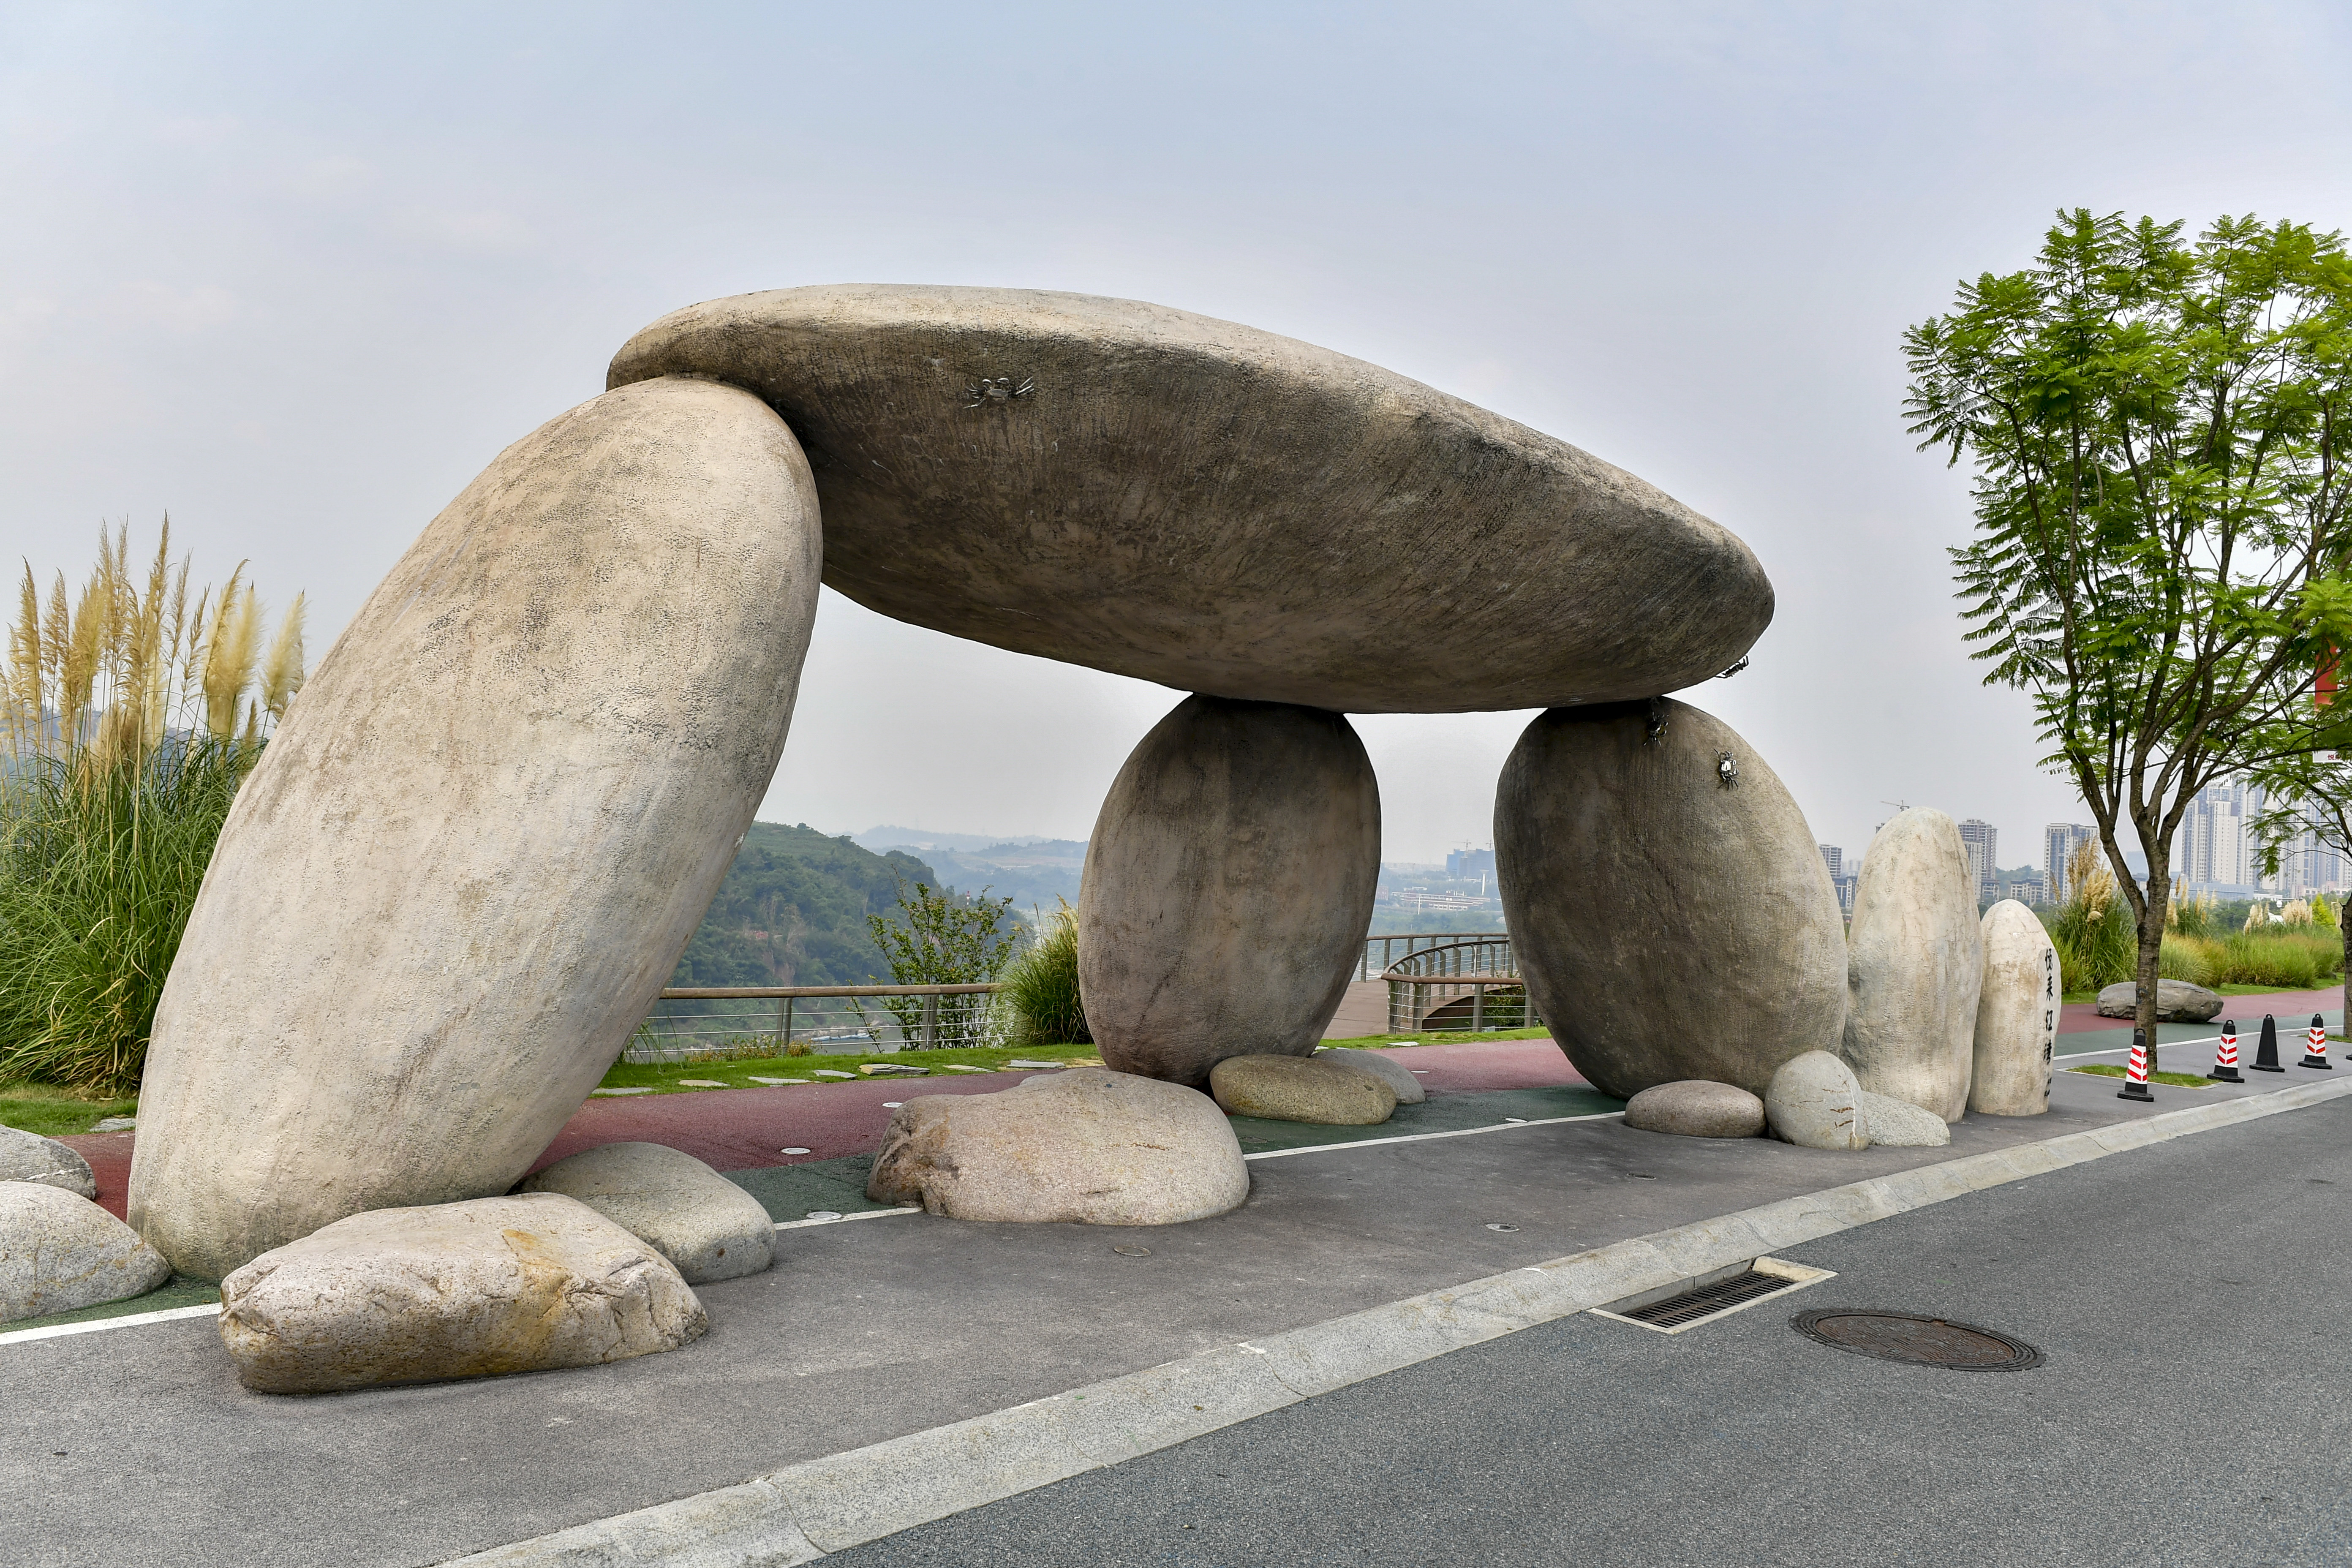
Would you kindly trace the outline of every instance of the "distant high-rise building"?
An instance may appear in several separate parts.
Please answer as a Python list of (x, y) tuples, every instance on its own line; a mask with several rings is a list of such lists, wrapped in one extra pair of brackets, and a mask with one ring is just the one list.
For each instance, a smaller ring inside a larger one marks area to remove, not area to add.
[(2093, 825), (2053, 823), (2046, 826), (2043, 872), (2047, 883), (2046, 897), (2053, 904), (2064, 902), (2073, 890), (2067, 881), (2068, 867), (2077, 847), (2084, 844), (2096, 844), (2097, 829)]
[(1959, 822), (1958, 830), (1967, 854), (1970, 879), (1980, 902), (2000, 896), (1996, 851), (1997, 829), (1982, 820), (1971, 818)]
[(1496, 868), (1496, 851), (1492, 847), (1481, 849), (1465, 849), (1450, 852), (1446, 858), (1446, 875), (1450, 879), (1462, 880), (1494, 876)]
[(1832, 883), (1843, 918), (1851, 920), (1853, 913), (1859, 876), (1853, 874), (1845, 874), (1832, 878)]
[(1843, 852), (1841, 847), (1823, 844), (1818, 846), (1829, 875), (1833, 882), (1844, 874), (1843, 864)]

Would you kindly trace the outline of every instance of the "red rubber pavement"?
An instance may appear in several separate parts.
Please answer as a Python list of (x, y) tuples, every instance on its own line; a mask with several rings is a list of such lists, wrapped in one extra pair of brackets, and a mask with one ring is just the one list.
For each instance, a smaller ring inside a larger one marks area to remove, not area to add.
[[(2267, 1012), (2284, 1019), (2299, 1015), (2330, 1011), (2342, 1006), (2345, 997), (2341, 985), (2324, 989), (2225, 996), (2222, 1016), (2237, 1018), (2242, 1028), (2249, 1017), (2258, 1026), (2260, 1017)], [(2130, 1027), (2130, 1020), (2102, 1016), (2096, 1013), (2095, 1003), (2064, 1003), (2056, 1032), (2065, 1034)]]
[[(532, 1170), (590, 1148), (622, 1142), (656, 1142), (679, 1149), (722, 1171), (782, 1166), (869, 1152), (877, 1148), (895, 1103), (921, 1095), (1002, 1092), (1034, 1074), (1001, 1072), (983, 1075), (949, 1075), (591, 1099), (563, 1126)], [(1585, 1084), (1552, 1040), (1536, 1039), (1402, 1047), (1389, 1053), (1424, 1074), (1424, 1086), (1435, 1094)], [(59, 1140), (83, 1154), (97, 1178), (100, 1205), (122, 1216), (135, 1132), (75, 1135)], [(785, 1156), (785, 1147), (807, 1148), (806, 1155)]]

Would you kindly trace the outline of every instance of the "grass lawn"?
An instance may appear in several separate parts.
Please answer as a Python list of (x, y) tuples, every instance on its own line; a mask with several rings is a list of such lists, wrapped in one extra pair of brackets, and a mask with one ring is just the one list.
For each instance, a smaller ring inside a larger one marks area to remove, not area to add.
[(1009, 1048), (950, 1048), (860, 1055), (815, 1055), (753, 1058), (656, 1064), (616, 1063), (601, 1082), (600, 1088), (650, 1089), (657, 1093), (698, 1092), (713, 1082), (730, 1088), (766, 1087), (751, 1081), (754, 1077), (803, 1079), (815, 1082), (844, 1081), (814, 1078), (817, 1068), (856, 1075), (860, 1065), (874, 1063), (921, 1066), (940, 1077), (963, 1076), (939, 1070), (952, 1066), (992, 1071), (1005, 1069), (1013, 1059), (1094, 1066), (1101, 1065), (1096, 1047), (1089, 1045), (1055, 1045)]
[[(2149, 1082), (2186, 1088), (2202, 1089), (2213, 1087), (2213, 1081), (2202, 1076), (2165, 1071), (2149, 1074)], [(2126, 1068), (2121, 1065), (2098, 1064), (2067, 1068), (2073, 1072), (2118, 1079), (2126, 1077)]]
[(87, 1133), (99, 1120), (135, 1115), (136, 1100), (91, 1100), (47, 1086), (18, 1083), (0, 1087), (0, 1125), (50, 1137)]
[(1428, 1045), (1550, 1038), (1550, 1031), (1546, 1027), (1475, 1033), (1448, 1031), (1398, 1035), (1376, 1035), (1343, 1039), (1328, 1039), (1320, 1043), (1325, 1046), (1363, 1048), (1383, 1048), (1400, 1046)]

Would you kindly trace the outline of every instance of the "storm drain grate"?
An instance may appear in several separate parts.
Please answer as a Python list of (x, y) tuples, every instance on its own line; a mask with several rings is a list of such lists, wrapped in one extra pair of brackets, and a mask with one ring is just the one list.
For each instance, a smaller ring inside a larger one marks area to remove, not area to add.
[(1759, 1258), (1591, 1310), (1594, 1314), (1675, 1334), (1759, 1302), (1835, 1276), (1830, 1272), (1769, 1258)]

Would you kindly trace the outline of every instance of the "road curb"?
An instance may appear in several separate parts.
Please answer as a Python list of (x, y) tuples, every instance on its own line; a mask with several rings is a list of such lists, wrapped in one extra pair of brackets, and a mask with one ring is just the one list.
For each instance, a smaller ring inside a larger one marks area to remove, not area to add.
[(1633, 1238), (1265, 1338), (1227, 1346), (992, 1414), (792, 1466), (748, 1481), (455, 1559), (446, 1568), (783, 1568), (1177, 1444), (1334, 1390), (1717, 1268), (1974, 1193), (2193, 1133), (2272, 1116), (2352, 1094), (2352, 1079), (2224, 1100), (1877, 1177)]

